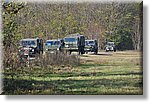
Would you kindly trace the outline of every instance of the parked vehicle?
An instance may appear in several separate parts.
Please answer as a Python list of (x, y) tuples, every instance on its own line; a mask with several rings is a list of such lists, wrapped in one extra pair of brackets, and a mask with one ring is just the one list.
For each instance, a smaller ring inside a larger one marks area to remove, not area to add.
[(52, 39), (54, 40), (47, 40), (45, 44), (45, 50), (48, 51), (52, 51), (50, 52), (57, 51), (61, 51), (63, 49), (64, 45), (64, 41), (59, 39), (60, 40), (56, 39)]
[(65, 47), (63, 48), (68, 51), (66, 52), (69, 52), (71, 54), (73, 52), (78, 52), (80, 54), (84, 54), (85, 41), (85, 37), (83, 35), (77, 34), (71, 34), (67, 36), (64, 38)]
[(24, 56), (36, 56), (34, 55), (43, 53), (43, 40), (41, 38), (37, 38), (33, 39), (31, 38), (27, 38), (29, 39), (24, 39), (20, 40), (19, 45), (19, 51), (18, 49), (19, 55)]
[(97, 40), (85, 40), (85, 49), (84, 49), (86, 53), (90, 52), (94, 52), (94, 54), (97, 54), (98, 52), (98, 45)]
[(111, 51), (117, 52), (116, 51), (115, 43), (113, 42), (107, 42), (105, 49), (106, 52)]

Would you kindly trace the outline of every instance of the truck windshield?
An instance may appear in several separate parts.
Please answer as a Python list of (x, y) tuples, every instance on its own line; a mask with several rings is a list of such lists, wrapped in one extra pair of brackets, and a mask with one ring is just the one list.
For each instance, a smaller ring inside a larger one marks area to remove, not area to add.
[(114, 46), (114, 43), (112, 42), (108, 42), (107, 45), (110, 46)]
[(47, 40), (46, 45), (59, 45), (60, 43), (60, 41), (48, 41)]
[(85, 45), (94, 45), (94, 41), (85, 41)]
[(59, 45), (60, 43), (60, 41), (55, 41), (54, 40), (53, 45)]
[(35, 46), (36, 42), (33, 40), (29, 40), (27, 41), (21, 41), (21, 45), (24, 46)]
[(77, 41), (76, 38), (65, 38), (64, 41), (67, 42), (76, 42)]

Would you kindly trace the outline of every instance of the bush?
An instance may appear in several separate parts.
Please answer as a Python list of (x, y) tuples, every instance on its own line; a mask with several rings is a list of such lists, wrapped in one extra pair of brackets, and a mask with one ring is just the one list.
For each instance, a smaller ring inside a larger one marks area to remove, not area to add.
[(51, 53), (48, 52), (43, 55), (37, 56), (35, 59), (34, 63), (32, 64), (37, 65), (42, 67), (55, 66), (75, 66), (79, 65), (80, 61), (79, 56), (77, 55), (66, 55), (62, 53), (59, 52)]

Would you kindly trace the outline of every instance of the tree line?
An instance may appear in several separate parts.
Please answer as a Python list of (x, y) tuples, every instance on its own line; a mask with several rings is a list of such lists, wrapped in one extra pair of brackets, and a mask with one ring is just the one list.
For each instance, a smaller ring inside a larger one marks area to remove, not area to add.
[(99, 43), (100, 48), (103, 49), (106, 42), (109, 41), (114, 41), (118, 50), (142, 50), (143, 46), (143, 3), (136, 2), (132, 3), (111, 2), (107, 3), (91, 3), (87, 2), (81, 3), (29, 3), (22, 2), (24, 3), (18, 2), (3, 2), (2, 7), (2, 12), (3, 34), (4, 38), (3, 42), (4, 48), (12, 46), (16, 46), (16, 45), (20, 39), (24, 38), (37, 37), (41, 37), (45, 40), (50, 39), (62, 38), (68, 34), (79, 33), (85, 35), (89, 39), (97, 39)]

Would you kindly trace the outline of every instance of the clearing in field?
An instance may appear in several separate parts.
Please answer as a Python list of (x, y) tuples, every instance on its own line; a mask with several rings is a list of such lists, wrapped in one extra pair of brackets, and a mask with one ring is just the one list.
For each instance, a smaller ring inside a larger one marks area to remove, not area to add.
[(63, 94), (61, 95), (68, 94), (74, 94), (72, 95), (79, 94), (86, 94), (92, 95), (90, 94), (99, 95), (124, 94), (135, 95), (139, 94), (142, 95), (143, 93), (143, 75), (142, 58), (142, 54), (141, 52), (133, 51), (119, 51), (114, 53), (110, 52), (99, 52), (98, 55), (89, 54), (89, 55), (85, 54), (81, 56), (80, 57), (80, 65), (74, 66), (50, 66), (46, 68), (42, 68), (38, 66), (37, 67), (29, 68), (17, 69), (17, 73), (12, 71), (6, 70), (4, 74), (4, 85), (3, 94)]

